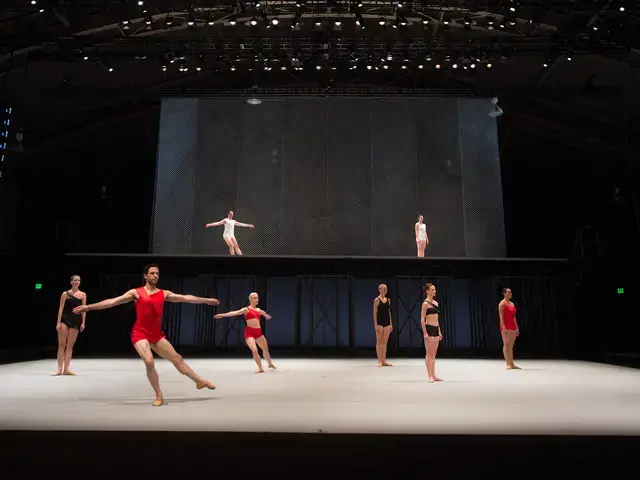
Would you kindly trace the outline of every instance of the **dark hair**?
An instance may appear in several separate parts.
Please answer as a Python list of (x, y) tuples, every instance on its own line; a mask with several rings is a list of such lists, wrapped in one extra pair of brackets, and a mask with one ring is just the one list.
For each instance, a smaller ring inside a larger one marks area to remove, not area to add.
[(143, 267), (143, 275), (149, 274), (148, 273), (151, 268), (158, 268), (159, 270), (159, 265), (155, 263), (151, 263), (146, 265)]
[(502, 290), (502, 295), (504, 296), (507, 290), (511, 290), (510, 289), (509, 287), (504, 287)]
[(75, 274), (71, 276), (69, 281), (71, 282), (76, 277), (78, 277), (78, 279), (81, 279), (80, 275)]
[(426, 294), (429, 289), (434, 286), (432, 283), (426, 283), (424, 287), (424, 293)]

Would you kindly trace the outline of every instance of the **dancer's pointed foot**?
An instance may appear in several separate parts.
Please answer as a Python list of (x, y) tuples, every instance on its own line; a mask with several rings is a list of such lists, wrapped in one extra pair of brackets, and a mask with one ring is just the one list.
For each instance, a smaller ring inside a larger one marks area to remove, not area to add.
[(211, 390), (215, 390), (217, 388), (216, 387), (211, 381), (207, 380), (200, 380), (196, 385), (197, 389), (200, 390), (206, 388)]

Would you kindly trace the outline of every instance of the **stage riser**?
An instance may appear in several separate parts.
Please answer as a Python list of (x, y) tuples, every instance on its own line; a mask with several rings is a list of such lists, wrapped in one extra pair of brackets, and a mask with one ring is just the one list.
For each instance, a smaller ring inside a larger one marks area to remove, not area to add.
[[(240, 309), (247, 304), (247, 295), (253, 291), (259, 292), (260, 305), (274, 317), (271, 321), (262, 321), (265, 334), (273, 348), (291, 348), (300, 352), (325, 348), (333, 350), (351, 350), (375, 347), (372, 313), (372, 305), (380, 282), (388, 285), (395, 328), (390, 340), (392, 350), (424, 349), (420, 329), (420, 310), (423, 298), (422, 289), (426, 282), (435, 283), (443, 310), (440, 319), (444, 336), (441, 349), (497, 351), (501, 348), (501, 338), (498, 328), (497, 305), (502, 287), (508, 285), (513, 289), (520, 312), (518, 319), (521, 332), (520, 351), (535, 354), (549, 354), (562, 349), (561, 335), (557, 327), (552, 280), (545, 278), (503, 278), (463, 279), (447, 277), (410, 277), (371, 279), (357, 279), (350, 277), (325, 277), (303, 276), (294, 277), (224, 276), (201, 275), (197, 277), (161, 277), (161, 286), (174, 291), (221, 299), (220, 307), (185, 304), (166, 304), (164, 316), (164, 329), (174, 344), (186, 348), (195, 347), (202, 351), (222, 352), (245, 348), (243, 335), (244, 321), (241, 317), (219, 320), (213, 320), (214, 312)], [(85, 348), (90, 352), (93, 345), (102, 351), (109, 345), (118, 350), (125, 346), (135, 315), (132, 304), (115, 309), (90, 313), (87, 320), (93, 326), (84, 333)], [(103, 275), (97, 284), (87, 283), (86, 290), (92, 302), (115, 296), (140, 285), (140, 275)]]

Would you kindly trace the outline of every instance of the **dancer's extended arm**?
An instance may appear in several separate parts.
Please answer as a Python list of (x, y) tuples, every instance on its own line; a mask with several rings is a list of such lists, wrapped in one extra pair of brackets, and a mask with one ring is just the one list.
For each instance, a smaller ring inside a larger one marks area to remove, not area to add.
[(249, 308), (245, 307), (238, 310), (224, 313), (217, 314), (213, 317), (217, 319), (231, 317), (236, 316), (248, 313), (248, 309)]
[(106, 309), (114, 307), (123, 304), (131, 302), (136, 300), (136, 295), (135, 290), (132, 289), (125, 293), (125, 294), (115, 298), (104, 300), (100, 302), (94, 304), (84, 305), (79, 306), (73, 309), (73, 314), (78, 314), (83, 313), (89, 311)]
[(241, 227), (254, 228), (255, 228), (253, 224), (247, 224), (239, 222), (236, 222), (235, 226)]
[(222, 220), (215, 222), (206, 224), (205, 227), (206, 228), (218, 226), (223, 225), (226, 219), (222, 219)]
[(169, 302), (176, 303), (204, 304), (215, 306), (220, 304), (219, 300), (212, 298), (205, 298), (189, 295), (176, 294), (170, 291), (165, 291), (165, 300)]

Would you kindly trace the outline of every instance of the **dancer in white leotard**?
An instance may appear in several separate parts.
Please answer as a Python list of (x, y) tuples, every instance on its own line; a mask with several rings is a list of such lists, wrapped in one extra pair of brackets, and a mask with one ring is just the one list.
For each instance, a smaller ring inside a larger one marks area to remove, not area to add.
[(246, 224), (233, 220), (234, 212), (229, 210), (228, 217), (217, 222), (211, 223), (205, 225), (206, 228), (224, 225), (223, 238), (229, 249), (230, 255), (242, 255), (242, 252), (235, 237), (234, 232), (235, 226), (251, 228), (255, 228), (253, 224)]
[(423, 216), (419, 214), (418, 221), (415, 225), (415, 234), (417, 246), (417, 257), (424, 257), (425, 248), (429, 243), (428, 236), (426, 230), (426, 226), (423, 222)]

